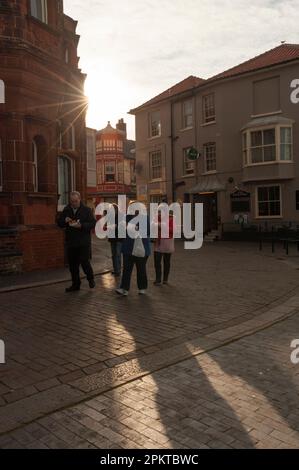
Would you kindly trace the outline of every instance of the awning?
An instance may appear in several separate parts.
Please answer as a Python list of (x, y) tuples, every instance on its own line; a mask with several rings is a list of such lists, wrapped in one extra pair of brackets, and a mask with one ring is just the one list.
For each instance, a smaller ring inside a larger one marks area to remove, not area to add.
[(199, 182), (194, 187), (190, 189), (189, 193), (192, 194), (222, 191), (226, 189), (226, 188), (225, 184), (220, 181), (216, 175), (211, 175), (207, 176), (201, 177)]

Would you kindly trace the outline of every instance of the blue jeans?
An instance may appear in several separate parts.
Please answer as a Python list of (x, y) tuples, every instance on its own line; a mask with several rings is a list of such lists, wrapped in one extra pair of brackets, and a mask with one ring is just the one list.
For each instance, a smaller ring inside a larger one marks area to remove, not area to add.
[(122, 243), (118, 241), (111, 241), (111, 249), (113, 266), (113, 270), (115, 274), (120, 274), (121, 272), (121, 251)]

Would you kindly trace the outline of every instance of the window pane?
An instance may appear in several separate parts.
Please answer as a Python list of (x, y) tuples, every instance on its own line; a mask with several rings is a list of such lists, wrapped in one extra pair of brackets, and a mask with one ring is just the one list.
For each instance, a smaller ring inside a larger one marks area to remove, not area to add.
[(264, 161), (275, 161), (276, 159), (276, 148), (275, 146), (271, 146), (269, 147), (264, 147)]
[(273, 216), (279, 216), (280, 214), (280, 202), (278, 201), (276, 202), (270, 202), (270, 215)]
[(258, 148), (252, 148), (251, 151), (251, 157), (252, 163), (259, 163), (263, 161), (263, 151), (262, 147)]
[(31, 0), (31, 15), (40, 20), (41, 21), (46, 22), (46, 14), (47, 14), (46, 10), (47, 6), (47, 2), (44, 0)]
[(258, 146), (262, 146), (262, 132), (260, 131), (254, 131), (256, 132), (251, 132), (251, 146), (254, 147)]
[(269, 194), (269, 200), (274, 201), (279, 201), (280, 199), (280, 187), (278, 186), (273, 186), (268, 188)]
[(276, 144), (275, 143), (275, 129), (268, 129), (264, 131), (263, 130), (264, 136), (264, 145)]
[(290, 144), (281, 144), (281, 148), (280, 157), (281, 160), (288, 161), (292, 160), (292, 145)]
[(268, 199), (268, 188), (266, 187), (259, 187), (258, 190), (258, 200), (261, 201), (267, 201)]
[(264, 203), (259, 203), (259, 216), (267, 216), (269, 215), (269, 211), (268, 204), (267, 202), (262, 202)]
[(292, 143), (291, 128), (289, 127), (287, 128), (281, 128), (280, 131), (281, 143), (286, 143), (290, 144)]
[(161, 129), (160, 112), (155, 112), (150, 115), (150, 134), (152, 137), (161, 135)]

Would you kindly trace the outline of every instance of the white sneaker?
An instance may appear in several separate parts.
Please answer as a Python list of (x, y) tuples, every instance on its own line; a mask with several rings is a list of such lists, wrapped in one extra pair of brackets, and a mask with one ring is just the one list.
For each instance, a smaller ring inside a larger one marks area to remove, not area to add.
[(120, 288), (119, 288), (114, 291), (120, 295), (124, 296), (128, 296), (128, 291), (124, 289)]
[(145, 295), (146, 294), (146, 290), (139, 290), (139, 295)]

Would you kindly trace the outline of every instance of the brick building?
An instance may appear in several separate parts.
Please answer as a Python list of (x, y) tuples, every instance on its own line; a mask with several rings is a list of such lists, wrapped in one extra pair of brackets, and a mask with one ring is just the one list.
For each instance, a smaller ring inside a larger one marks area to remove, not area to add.
[[(200, 202), (204, 204), (204, 231), (217, 233), (239, 230), (244, 224), (253, 229), (262, 226), (299, 224), (299, 44), (282, 44), (277, 47), (206, 80), (191, 76), (130, 112), (136, 116), (136, 146), (137, 192), (147, 202), (160, 200), (166, 197), (170, 201)], [(188, 152), (193, 147), (201, 154), (197, 162), (188, 159)]]
[(55, 227), (56, 214), (68, 201), (69, 192), (73, 189), (80, 190), (84, 199), (86, 195), (86, 135), (85, 124), (86, 102), (83, 91), (85, 76), (78, 67), (77, 49), (79, 37), (76, 33), (77, 22), (63, 14), (63, 0), (0, 0), (0, 272), (39, 269), (60, 266), (64, 263), (63, 233)]
[(95, 203), (104, 202), (117, 202), (118, 194), (125, 194), (130, 199), (136, 198), (135, 160), (135, 141), (127, 139), (126, 123), (121, 118), (114, 129), (108, 121), (107, 127), (97, 132), (96, 143), (96, 168), (97, 180), (96, 191), (88, 189), (89, 197), (93, 196)]

